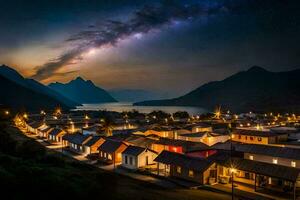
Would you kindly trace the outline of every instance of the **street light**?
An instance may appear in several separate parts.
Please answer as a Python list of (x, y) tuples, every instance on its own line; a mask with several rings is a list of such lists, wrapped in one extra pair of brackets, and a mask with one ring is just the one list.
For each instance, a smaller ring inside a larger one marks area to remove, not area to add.
[(26, 120), (28, 117), (28, 116), (25, 112), (25, 114), (23, 114), (23, 116)]
[(231, 167), (230, 170), (231, 175), (232, 189), (232, 200), (234, 200), (234, 174), (235, 174), (237, 170), (235, 168)]

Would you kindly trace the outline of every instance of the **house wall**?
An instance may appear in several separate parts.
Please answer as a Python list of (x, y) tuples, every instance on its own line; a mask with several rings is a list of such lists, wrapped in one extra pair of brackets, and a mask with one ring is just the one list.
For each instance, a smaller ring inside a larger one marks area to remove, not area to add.
[(146, 161), (146, 157), (148, 157), (148, 165), (150, 165), (156, 163), (155, 161), (154, 163), (154, 160), (157, 156), (157, 154), (156, 154), (151, 151), (145, 151), (139, 155), (138, 158), (137, 167), (140, 168), (138, 167), (143, 167), (147, 165)]
[(300, 168), (300, 160), (295, 160), (286, 158), (276, 157), (266, 155), (254, 154), (248, 153), (244, 153), (244, 158), (250, 160), (253, 158), (254, 161), (258, 161), (267, 163), (276, 164), (274, 163), (273, 163), (273, 159), (277, 159), (277, 164), (289, 167), (293, 167), (292, 164), (292, 162), (295, 162), (296, 166), (294, 167), (299, 168)]
[(181, 140), (189, 141), (196, 142), (201, 142), (202, 137), (192, 137), (180, 135), (179, 137), (178, 135), (178, 139)]
[(105, 142), (105, 140), (101, 138), (101, 139), (97, 141), (93, 146), (92, 144), (90, 151), (91, 149), (91, 153), (97, 153), (98, 152), (98, 148)]
[(212, 132), (212, 127), (198, 127), (196, 126), (192, 128), (192, 132), (194, 133), (201, 132)]
[(115, 162), (118, 162), (116, 163), (121, 162), (122, 162), (122, 154), (121, 153), (128, 147), (124, 144), (123, 144), (116, 150), (115, 155)]
[(112, 155), (113, 154), (109, 153), (103, 151), (99, 151), (99, 159), (104, 160), (111, 160), (112, 162)]
[(227, 141), (228, 139), (229, 141), (229, 136), (227, 135), (219, 135), (221, 136), (211, 137), (206, 137), (199, 141), (209, 146), (211, 146), (217, 143), (222, 142), (222, 143)]
[(167, 147), (165, 145), (159, 144), (153, 144), (152, 147), (154, 151), (160, 153), (164, 150), (167, 150)]
[(269, 137), (262, 137), (245, 135), (233, 134), (232, 136), (232, 140), (235, 141), (244, 143), (255, 144), (269, 144)]
[[(217, 182), (218, 173), (217, 166), (215, 163), (211, 165), (208, 169), (203, 172), (203, 184), (212, 184)], [(215, 173), (212, 173), (213, 172)]]
[(69, 142), (70, 150), (77, 152), (84, 152), (84, 149), (82, 145), (75, 144), (70, 142), (70, 144)]
[(186, 153), (186, 155), (193, 157), (202, 158), (206, 158), (218, 152), (215, 150), (204, 150), (202, 151), (198, 151)]
[(180, 135), (182, 136), (178, 136), (178, 139), (187, 141), (196, 142), (200, 142), (205, 144), (209, 146), (211, 146), (219, 142), (226, 142), (229, 138), (229, 136), (228, 135), (224, 135), (223, 137), (223, 135), (214, 137), (208, 137), (204, 136), (200, 137), (189, 137), (188, 135), (184, 136)]
[(174, 135), (173, 131), (158, 131), (152, 130), (148, 130), (143, 134), (146, 136), (151, 135), (153, 135), (151, 134), (156, 135), (160, 137), (169, 138), (173, 138), (174, 136)]
[(152, 146), (152, 150), (156, 152), (160, 153), (164, 150), (170, 151), (172, 152), (183, 153), (184, 150), (183, 149), (181, 146), (173, 146), (158, 144), (153, 144)]
[(171, 176), (184, 179), (190, 181), (196, 182), (202, 184), (203, 184), (203, 173), (199, 172), (193, 170), (194, 174), (191, 178), (191, 176), (189, 176), (189, 169), (185, 168), (182, 168), (181, 166), (181, 173), (178, 172), (177, 169), (178, 166), (171, 165), (170, 168), (170, 176)]
[(137, 169), (138, 167), (137, 161), (137, 157), (135, 156), (124, 154), (122, 154), (122, 166), (123, 166), (129, 169)]

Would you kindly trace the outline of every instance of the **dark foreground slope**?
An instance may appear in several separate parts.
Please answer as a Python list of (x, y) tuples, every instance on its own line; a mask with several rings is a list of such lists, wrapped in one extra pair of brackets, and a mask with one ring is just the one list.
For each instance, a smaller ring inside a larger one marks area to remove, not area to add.
[(265, 112), (269, 111), (290, 112), (300, 112), (300, 70), (297, 70), (285, 72), (271, 72), (259, 67), (251, 67), (249, 70), (237, 73), (221, 81), (209, 82), (185, 95), (174, 99), (150, 101), (135, 103), (135, 105), (152, 106), (197, 106), (209, 109), (213, 109), (217, 105), (221, 105), (221, 106), (236, 112), (246, 112), (250, 111)]

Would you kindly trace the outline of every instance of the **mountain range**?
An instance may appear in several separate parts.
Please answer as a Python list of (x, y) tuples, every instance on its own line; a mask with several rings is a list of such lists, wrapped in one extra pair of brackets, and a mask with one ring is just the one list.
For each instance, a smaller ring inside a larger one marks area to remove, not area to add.
[(199, 87), (183, 96), (177, 98), (161, 100), (155, 100), (139, 102), (135, 103), (136, 106), (197, 106), (212, 110), (217, 106), (221, 106), (225, 109), (228, 109), (235, 112), (246, 112), (250, 111), (261, 112), (275, 111), (282, 112), (300, 112), (300, 69), (283, 72), (270, 72), (261, 67), (255, 66), (248, 70), (239, 72), (223, 80), (210, 82)]
[(82, 104), (104, 103), (109, 102), (117, 102), (108, 92), (103, 89), (96, 86), (93, 82), (89, 80), (85, 80), (81, 77), (77, 77), (77, 78), (65, 84), (61, 83), (58, 82), (49, 84), (48, 86), (55, 91), (59, 93), (69, 99), (71, 99)]
[(0, 104), (1, 104), (17, 109), (37, 110), (44, 109), (52, 109), (58, 106), (62, 107), (63, 109), (67, 109), (72, 108), (80, 104), (69, 99), (68, 99), (44, 85), (32, 79), (27, 79), (22, 76), (15, 70), (7, 66), (3, 65), (0, 68)]

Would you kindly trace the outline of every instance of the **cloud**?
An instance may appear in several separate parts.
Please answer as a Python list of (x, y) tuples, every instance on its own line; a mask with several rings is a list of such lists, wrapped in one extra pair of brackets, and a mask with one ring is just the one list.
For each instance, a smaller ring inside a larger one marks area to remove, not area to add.
[(83, 54), (90, 50), (90, 49), (99, 48), (106, 46), (116, 45), (121, 40), (136, 34), (145, 34), (153, 30), (161, 28), (163, 26), (171, 24), (175, 21), (184, 21), (216, 14), (224, 12), (227, 10), (223, 5), (213, 4), (186, 4), (184, 5), (175, 3), (172, 1), (165, 1), (159, 5), (153, 6), (145, 6), (134, 12), (129, 20), (123, 21), (107, 20), (100, 26), (89, 26), (88, 29), (78, 33), (68, 38), (65, 42), (69, 47), (68, 51), (63, 53), (59, 56), (41, 66), (36, 67), (36, 73), (31, 77), (38, 80), (44, 80), (52, 76), (65, 66), (73, 64), (83, 59)]

